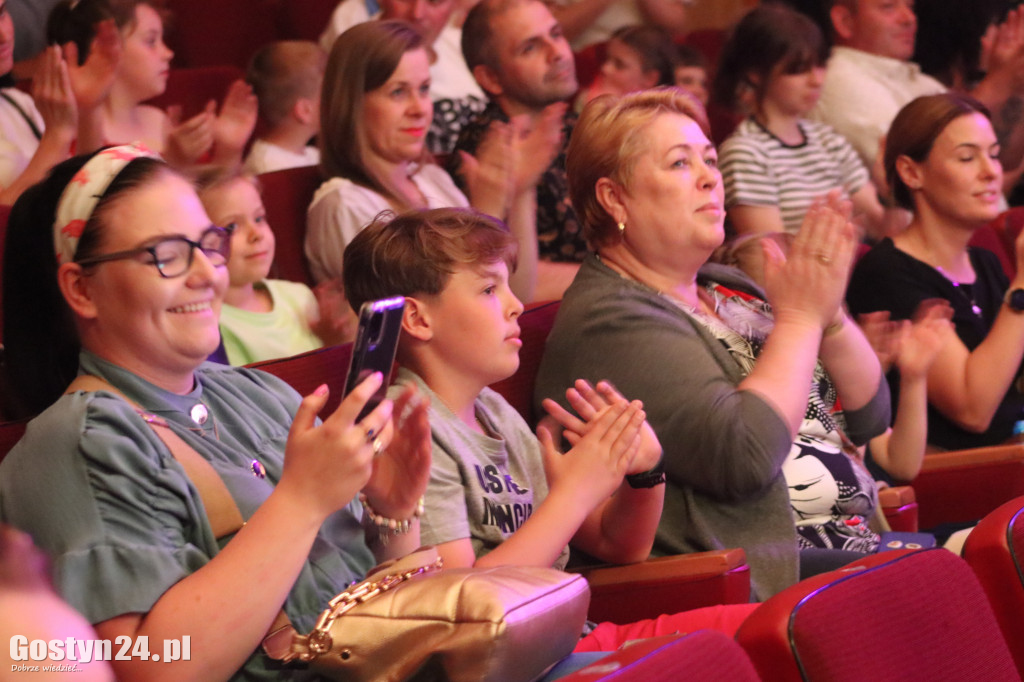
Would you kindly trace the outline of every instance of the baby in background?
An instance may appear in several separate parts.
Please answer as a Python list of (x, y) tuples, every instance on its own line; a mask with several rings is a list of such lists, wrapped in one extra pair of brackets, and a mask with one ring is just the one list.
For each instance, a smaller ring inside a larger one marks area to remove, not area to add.
[(256, 174), (297, 167), (317, 165), (320, 159), (319, 150), (309, 143), (320, 131), (320, 95), (327, 55), (317, 44), (310, 41), (274, 41), (260, 49), (252, 58), (247, 69), (246, 80), (252, 87), (258, 101), (260, 126), (255, 140), (245, 162), (246, 171)]
[(328, 282), (318, 286), (315, 292), (303, 283), (268, 279), (275, 252), (275, 238), (267, 220), (257, 180), (253, 176), (227, 171), (215, 170), (201, 176), (198, 182), (199, 195), (212, 222), (229, 230), (231, 234), (231, 253), (228, 263), (229, 283), (221, 313), (220, 330), (229, 361), (232, 365), (241, 365), (268, 359), (290, 356), (324, 346), (347, 342), (353, 338), (355, 317), (337, 285)]

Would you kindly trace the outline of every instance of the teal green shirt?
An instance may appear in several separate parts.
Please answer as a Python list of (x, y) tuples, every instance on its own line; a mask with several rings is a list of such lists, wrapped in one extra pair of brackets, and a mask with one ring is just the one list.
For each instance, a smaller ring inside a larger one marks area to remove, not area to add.
[[(0, 464), (0, 519), (29, 532), (53, 561), (54, 582), (59, 594), (94, 623), (131, 612), (147, 613), (167, 589), (208, 562), (219, 549), (195, 488), (152, 428), (122, 398), (101, 392), (67, 394), (28, 425), (26, 435)], [(196, 371), (196, 387), (186, 396), (169, 393), (85, 351), (80, 357), (81, 371), (104, 378), (145, 409), (167, 420), (179, 436), (208, 460), (221, 477), (245, 518), (249, 518), (280, 478), (286, 437), (301, 397), (285, 383), (266, 373), (206, 363)], [(359, 503), (354, 502), (325, 521), (284, 607), (299, 632), (309, 632), (328, 601), (352, 580), (360, 578), (376, 563), (364, 540)], [(306, 671), (284, 670), (260, 653), (254, 653), (236, 679), (303, 679)], [(201, 428), (189, 418), (190, 408), (202, 401), (211, 416)], [(258, 459), (266, 469), (265, 480), (252, 474), (252, 459)], [(253, 600), (261, 598), (260, 585), (252, 585)]]

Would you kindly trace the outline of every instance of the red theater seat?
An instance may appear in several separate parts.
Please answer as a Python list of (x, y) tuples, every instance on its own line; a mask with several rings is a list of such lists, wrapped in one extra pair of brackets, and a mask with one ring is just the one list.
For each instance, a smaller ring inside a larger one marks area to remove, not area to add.
[(1002, 505), (985, 517), (970, 534), (963, 549), (963, 557), (973, 569), (988, 596), (1003, 633), (1015, 658), (1019, 674), (1024, 675), (1024, 497), (1019, 497)]
[(747, 652), (762, 678), (776, 682), (860, 682), (864, 680), (957, 680), (1016, 681), (1021, 679), (986, 596), (973, 572), (963, 559), (942, 548), (914, 552), (896, 551), (867, 556), (850, 567), (806, 579), (770, 598), (747, 618), (735, 637)]
[(306, 232), (307, 209), (322, 180), (318, 167), (312, 166), (265, 173), (258, 176), (262, 189), (262, 195), (267, 214), (267, 220), (275, 235), (276, 250), (272, 276), (313, 286), (314, 282), (308, 268), (304, 253), (304, 240)]

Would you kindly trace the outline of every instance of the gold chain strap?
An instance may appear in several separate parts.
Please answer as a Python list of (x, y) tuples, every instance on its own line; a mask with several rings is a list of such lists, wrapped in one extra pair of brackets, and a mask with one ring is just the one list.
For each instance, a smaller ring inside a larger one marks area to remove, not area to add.
[(367, 579), (353, 586), (336, 596), (329, 602), (328, 607), (321, 615), (314, 629), (308, 637), (296, 636), (299, 641), (305, 640), (307, 650), (299, 652), (294, 650), (283, 660), (288, 661), (297, 659), (304, 662), (308, 662), (330, 651), (333, 642), (330, 633), (330, 628), (335, 620), (360, 604), (364, 603), (404, 582), (423, 574), (442, 569), (443, 563), (439, 556), (435, 561), (399, 573), (389, 574), (378, 580)]

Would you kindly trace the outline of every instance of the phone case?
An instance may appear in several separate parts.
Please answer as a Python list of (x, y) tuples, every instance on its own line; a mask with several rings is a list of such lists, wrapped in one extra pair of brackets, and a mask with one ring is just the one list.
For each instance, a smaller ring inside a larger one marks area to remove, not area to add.
[(360, 412), (357, 421), (361, 420), (384, 399), (389, 382), (400, 332), (405, 301), (404, 296), (365, 302), (360, 309), (358, 330), (345, 385), (345, 396), (355, 388), (361, 381), (374, 372), (381, 372), (385, 380)]

